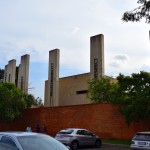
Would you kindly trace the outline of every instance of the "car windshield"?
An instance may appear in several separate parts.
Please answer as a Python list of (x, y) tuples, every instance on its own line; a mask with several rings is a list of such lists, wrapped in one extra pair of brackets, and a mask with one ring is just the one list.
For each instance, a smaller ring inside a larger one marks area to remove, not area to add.
[(68, 148), (53, 138), (47, 135), (31, 135), (29, 136), (19, 136), (17, 137), (20, 143), (23, 148), (23, 150), (43, 150), (41, 149), (46, 150), (68, 150)]
[(57, 133), (60, 134), (70, 134), (74, 131), (70, 129), (67, 130), (62, 130), (59, 132)]
[(150, 141), (150, 134), (136, 134), (133, 139), (134, 140), (146, 141)]

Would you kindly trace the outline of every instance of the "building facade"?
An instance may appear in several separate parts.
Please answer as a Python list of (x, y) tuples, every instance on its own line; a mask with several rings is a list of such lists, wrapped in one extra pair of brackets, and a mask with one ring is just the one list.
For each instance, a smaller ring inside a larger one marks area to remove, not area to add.
[[(87, 97), (88, 80), (92, 78), (98, 78), (104, 76), (104, 34), (101, 34), (90, 37), (90, 71), (91, 72), (82, 74), (61, 78), (59, 78), (59, 50), (57, 49), (53, 50), (49, 52), (49, 68), (48, 79), (45, 83), (45, 93), (44, 104), (46, 107), (55, 106), (73, 105), (82, 104), (86, 104), (90, 103), (90, 101)], [(53, 93), (57, 94), (57, 96), (56, 96), (51, 99), (50, 97)]]

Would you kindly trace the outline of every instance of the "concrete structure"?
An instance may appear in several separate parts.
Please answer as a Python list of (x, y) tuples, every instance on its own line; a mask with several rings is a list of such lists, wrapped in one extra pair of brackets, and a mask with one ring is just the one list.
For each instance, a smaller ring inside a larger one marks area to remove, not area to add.
[(90, 74), (88, 73), (84, 73), (86, 74), (81, 74), (67, 77), (61, 78), (59, 80), (60, 86), (60, 90), (59, 94), (60, 96), (59, 101), (59, 105), (62, 106), (69, 105), (86, 104), (90, 103), (89, 99), (87, 97), (87, 91), (88, 81), (90, 77)]
[(16, 69), (16, 60), (14, 59), (12, 60), (11, 60), (7, 63), (9, 64), (5, 66), (4, 77), (4, 82), (9, 82), (15, 84)]
[(22, 89), (24, 91), (22, 92), (28, 93), (28, 88), (29, 72), (29, 64), (30, 56), (26, 54), (26, 55), (21, 56), (21, 63), (18, 68), (17, 70), (16, 67), (16, 60), (14, 59), (9, 61), (7, 65), (5, 66), (4, 75), (4, 82), (9, 82), (15, 84), (17, 87)]
[[(90, 71), (91, 72), (82, 74), (61, 78), (59, 78), (59, 56), (57, 51), (59, 51), (57, 49), (49, 52), (49, 77), (47, 81), (45, 81), (45, 96), (44, 105), (48, 107), (51, 106), (60, 106), (69, 105), (86, 104), (90, 103), (89, 99), (87, 97), (88, 80), (91, 78), (101, 77), (104, 76), (104, 35), (100, 34), (101, 35), (97, 35), (90, 38), (90, 51), (91, 55), (90, 60)], [(54, 94), (53, 98), (52, 97), (53, 94), (51, 93), (55, 93)], [(50, 91), (54, 90), (53, 91), (53, 92)], [(56, 98), (54, 98), (55, 95)]]
[(91, 56), (90, 61), (90, 70), (91, 78), (98, 78), (104, 76), (104, 35), (100, 34), (101, 35), (97, 35), (90, 38), (90, 51), (91, 55), (89, 56)]
[(59, 93), (59, 52), (60, 54), (59, 49), (55, 49), (49, 52), (49, 65), (48, 80), (48, 101), (46, 102), (47, 104), (45, 105), (52, 106), (58, 106), (59, 104), (59, 99), (58, 101)]
[(28, 87), (29, 73), (29, 63), (30, 57), (27, 53), (26, 55), (21, 56), (21, 64), (19, 65), (18, 74), (18, 83), (17, 87), (22, 89), (24, 93), (28, 93)]
[[(84, 74), (77, 75), (61, 78), (59, 78), (59, 94), (58, 92), (59, 98), (59, 106), (71, 105), (82, 104), (89, 104), (90, 102), (86, 95), (87, 93), (87, 88), (88, 84), (87, 83), (90, 77), (90, 73), (86, 73)], [(48, 103), (48, 81), (49, 80), (45, 81), (45, 100), (44, 105), (48, 107), (51, 106)]]

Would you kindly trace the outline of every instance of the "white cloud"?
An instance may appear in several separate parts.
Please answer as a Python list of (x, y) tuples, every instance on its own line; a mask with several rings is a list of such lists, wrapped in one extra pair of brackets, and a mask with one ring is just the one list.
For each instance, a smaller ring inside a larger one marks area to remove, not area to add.
[[(70, 75), (71, 73), (76, 74), (89, 71), (90, 61), (90, 37), (101, 33), (104, 34), (105, 48), (105, 72), (112, 76), (118, 74), (119, 72), (126, 73), (130, 73), (143, 69), (149, 70), (149, 61), (150, 55), (149, 48), (150, 50), (149, 37), (149, 25), (145, 24), (143, 21), (139, 23), (126, 23), (120, 20), (125, 11), (131, 10), (137, 6), (137, 0), (126, 0), (122, 5), (122, 0), (113, 1), (111, 0), (75, 0), (54, 0), (15, 0), (11, 1), (7, 0), (4, 1), (0, 1), (0, 10), (1, 8), (0, 19), (1, 22), (0, 27), (0, 68), (4, 68), (4, 65), (11, 59), (17, 59), (17, 62), (20, 63), (20, 57), (26, 53), (31, 55), (30, 59), (31, 63), (38, 64), (48, 64), (48, 59), (49, 51), (56, 48), (60, 49), (60, 66), (62, 71), (61, 74)], [(41, 73), (41, 80), (43, 83), (43, 72), (45, 73), (47, 78), (48, 67)], [(34, 72), (30, 75), (34, 77)], [(38, 87), (37, 83), (33, 83)]]
[(79, 31), (81, 29), (78, 27), (74, 27), (72, 33), (75, 33)]
[(117, 54), (119, 55), (114, 56), (114, 59), (124, 62), (124, 61), (128, 61), (126, 60), (128, 59), (126, 55), (121, 54)]

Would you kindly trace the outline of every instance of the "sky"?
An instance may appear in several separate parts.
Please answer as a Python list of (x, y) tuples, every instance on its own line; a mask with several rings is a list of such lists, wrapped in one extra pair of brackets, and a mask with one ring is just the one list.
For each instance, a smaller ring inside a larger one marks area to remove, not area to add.
[(56, 48), (60, 49), (60, 72), (59, 76), (63, 77), (90, 72), (90, 37), (99, 34), (104, 34), (104, 49), (105, 71), (105, 75), (115, 77), (121, 73), (125, 75), (129, 75), (133, 73), (137, 73), (141, 71), (145, 71), (150, 72), (150, 59), (149, 24), (146, 24), (144, 19), (140, 22), (123, 22), (121, 19), (124, 12), (132, 10), (137, 7), (138, 7), (137, 0), (124, 0), (126, 1), (118, 0), (45, 0), (0, 0), (0, 68), (4, 69), (10, 59), (16, 59), (18, 65), (20, 64), (21, 56), (26, 54), (30, 54), (29, 79), (29, 88), (32, 88), (29, 92), (35, 96), (44, 99), (44, 90), (45, 82), (48, 78), (48, 63), (49, 51)]

